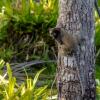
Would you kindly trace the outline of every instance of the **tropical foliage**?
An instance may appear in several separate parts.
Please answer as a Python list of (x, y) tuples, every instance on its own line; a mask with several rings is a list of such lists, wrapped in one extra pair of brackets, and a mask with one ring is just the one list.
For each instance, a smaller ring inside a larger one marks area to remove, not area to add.
[[(1, 44), (0, 53), (1, 53), (0, 57), (6, 60), (7, 61), (22, 61), (34, 59), (42, 59), (40, 58), (47, 59), (48, 57), (48, 55), (52, 55), (51, 50), (49, 52), (50, 46), (50, 45), (54, 45), (52, 41), (51, 40), (50, 36), (48, 33), (49, 28), (54, 26), (56, 22), (57, 16), (57, 0), (41, 0), (40, 3), (35, 1), (35, 0), (31, 1), (33, 0), (0, 0), (1, 9), (0, 18), (0, 46)], [(20, 56), (20, 60), (19, 58)]]
[[(26, 82), (24, 82), (20, 85), (17, 84), (16, 79), (16, 78), (12, 76), (12, 71), (10, 67), (9, 63), (6, 63), (7, 68), (7, 72), (5, 73), (3, 74), (5, 75), (0, 75), (0, 100), (46, 100), (47, 96), (48, 98), (47, 85), (40, 87), (37, 88), (36, 84), (39, 76), (41, 72), (45, 71), (44, 70), (44, 69), (41, 70), (37, 72), (37, 73), (34, 78), (35, 79), (32, 79), (27, 76)], [(5, 62), (2, 60), (0, 62), (0, 67), (2, 68)], [(6, 77), (6, 76), (8, 76), (7, 80)]]
[[(36, 87), (36, 83), (39, 75), (42, 71), (39, 71), (35, 76), (30, 73), (36, 72), (45, 66), (46, 68), (43, 75), (41, 74), (43, 81), (45, 81), (45, 84), (49, 84), (48, 88), (49, 88), (51, 84), (54, 77), (55, 71), (55, 65), (54, 63), (38, 64), (31, 65), (33, 69), (34, 70), (30, 69), (30, 66), (25, 62), (36, 60), (43, 60), (48, 61), (51, 59), (56, 59), (56, 47), (54, 43), (54, 41), (50, 36), (49, 32), (49, 28), (53, 27), (56, 25), (58, 13), (58, 0), (0, 0), (0, 58), (6, 60), (4, 61), (11, 63), (15, 63), (11, 64), (11, 68), (8, 63), (6, 64), (7, 68), (5, 75), (2, 69), (6, 69), (4, 67), (4, 63), (5, 63), (2, 59), (0, 62), (0, 100), (4, 99), (5, 100), (12, 100), (12, 98), (16, 98), (13, 100), (24, 100), (24, 95), (26, 99), (27, 100), (31, 100), (31, 98), (34, 98), (34, 100), (42, 100), (39, 98), (43, 98), (45, 100), (44, 98), (48, 98), (47, 97), (47, 85), (44, 86), (39, 88)], [(100, 98), (100, 47), (100, 19), (98, 16), (97, 12), (95, 10), (95, 15), (96, 35), (95, 41), (96, 45), (96, 56), (97, 60), (96, 61), (96, 72), (97, 92), (97, 99), (99, 100)], [(24, 72), (25, 75), (25, 70), (23, 73), (22, 70), (24, 67), (25, 69), (25, 63), (28, 69), (26, 69), (26, 71), (28, 75), (26, 75), (26, 82), (22, 83), (19, 85), (17, 82), (19, 75), (23, 80), (22, 76)], [(34, 79), (30, 79), (30, 74), (34, 76), (35, 77)], [(16, 77), (13, 77), (12, 73), (16, 73)], [(99, 0), (99, 4), (100, 6), (100, 2)], [(12, 65), (13, 65), (13, 68), (12, 69)], [(14, 67), (14, 66), (18, 66), (17, 67)], [(33, 63), (32, 61), (31, 64)], [(33, 66), (34, 65), (34, 69)]]

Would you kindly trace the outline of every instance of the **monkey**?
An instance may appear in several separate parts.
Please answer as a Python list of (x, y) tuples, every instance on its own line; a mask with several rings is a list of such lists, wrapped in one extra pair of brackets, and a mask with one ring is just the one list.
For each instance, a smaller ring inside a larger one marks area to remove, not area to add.
[(50, 34), (56, 42), (57, 43), (59, 52), (63, 55), (67, 55), (71, 54), (76, 47), (80, 42), (80, 35), (75, 35), (69, 34), (66, 32), (65, 32), (63, 28), (53, 28), (51, 29), (50, 30)]
[(100, 18), (100, 9), (98, 5), (98, 1), (96, 0), (94, 0), (95, 7)]
[[(53, 40), (54, 38), (58, 46), (58, 51), (61, 55), (66, 56), (73, 56), (74, 49), (75, 51), (77, 47), (79, 45), (80, 47), (80, 43), (86, 40), (84, 39), (86, 38), (82, 38), (82, 36), (78, 34), (79, 35), (75, 35), (69, 34), (65, 31), (64, 30), (63, 28), (53, 28), (49, 30), (50, 34), (53, 38)], [(82, 91), (82, 96), (83, 96), (85, 92), (84, 83), (84, 77), (80, 77), (84, 74), (80, 73), (81, 68), (82, 67), (78, 66), (75, 68), (77, 69), (77, 73), (79, 78)]]

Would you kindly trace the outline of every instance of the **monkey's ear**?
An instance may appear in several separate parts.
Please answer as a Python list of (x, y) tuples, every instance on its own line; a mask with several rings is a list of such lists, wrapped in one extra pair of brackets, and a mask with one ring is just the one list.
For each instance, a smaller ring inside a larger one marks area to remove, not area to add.
[(49, 29), (49, 32), (52, 37), (57, 40), (57, 39), (61, 34), (61, 28), (53, 28)]

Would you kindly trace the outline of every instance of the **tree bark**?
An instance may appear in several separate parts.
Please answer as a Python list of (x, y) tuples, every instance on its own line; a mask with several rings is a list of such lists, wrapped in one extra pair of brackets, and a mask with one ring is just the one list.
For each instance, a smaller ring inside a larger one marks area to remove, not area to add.
[(56, 27), (52, 31), (53, 36), (55, 39), (58, 46), (58, 58), (57, 77), (57, 82), (58, 96), (58, 100), (95, 100), (96, 91), (95, 90), (95, 54), (94, 35), (95, 31), (94, 26), (94, 12), (93, 14), (94, 6), (94, 0), (59, 0), (59, 15)]

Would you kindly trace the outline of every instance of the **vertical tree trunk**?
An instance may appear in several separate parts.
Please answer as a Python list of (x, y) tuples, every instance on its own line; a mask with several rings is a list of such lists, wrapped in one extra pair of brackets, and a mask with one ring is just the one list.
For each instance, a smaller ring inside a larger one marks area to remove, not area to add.
[(59, 0), (59, 15), (56, 27), (57, 28), (52, 29), (53, 35), (58, 45), (58, 59), (57, 76), (57, 80), (58, 96), (58, 100), (95, 100), (95, 75), (94, 77), (95, 69), (95, 55), (94, 36), (94, 19), (93, 14), (94, 4), (94, 0)]

